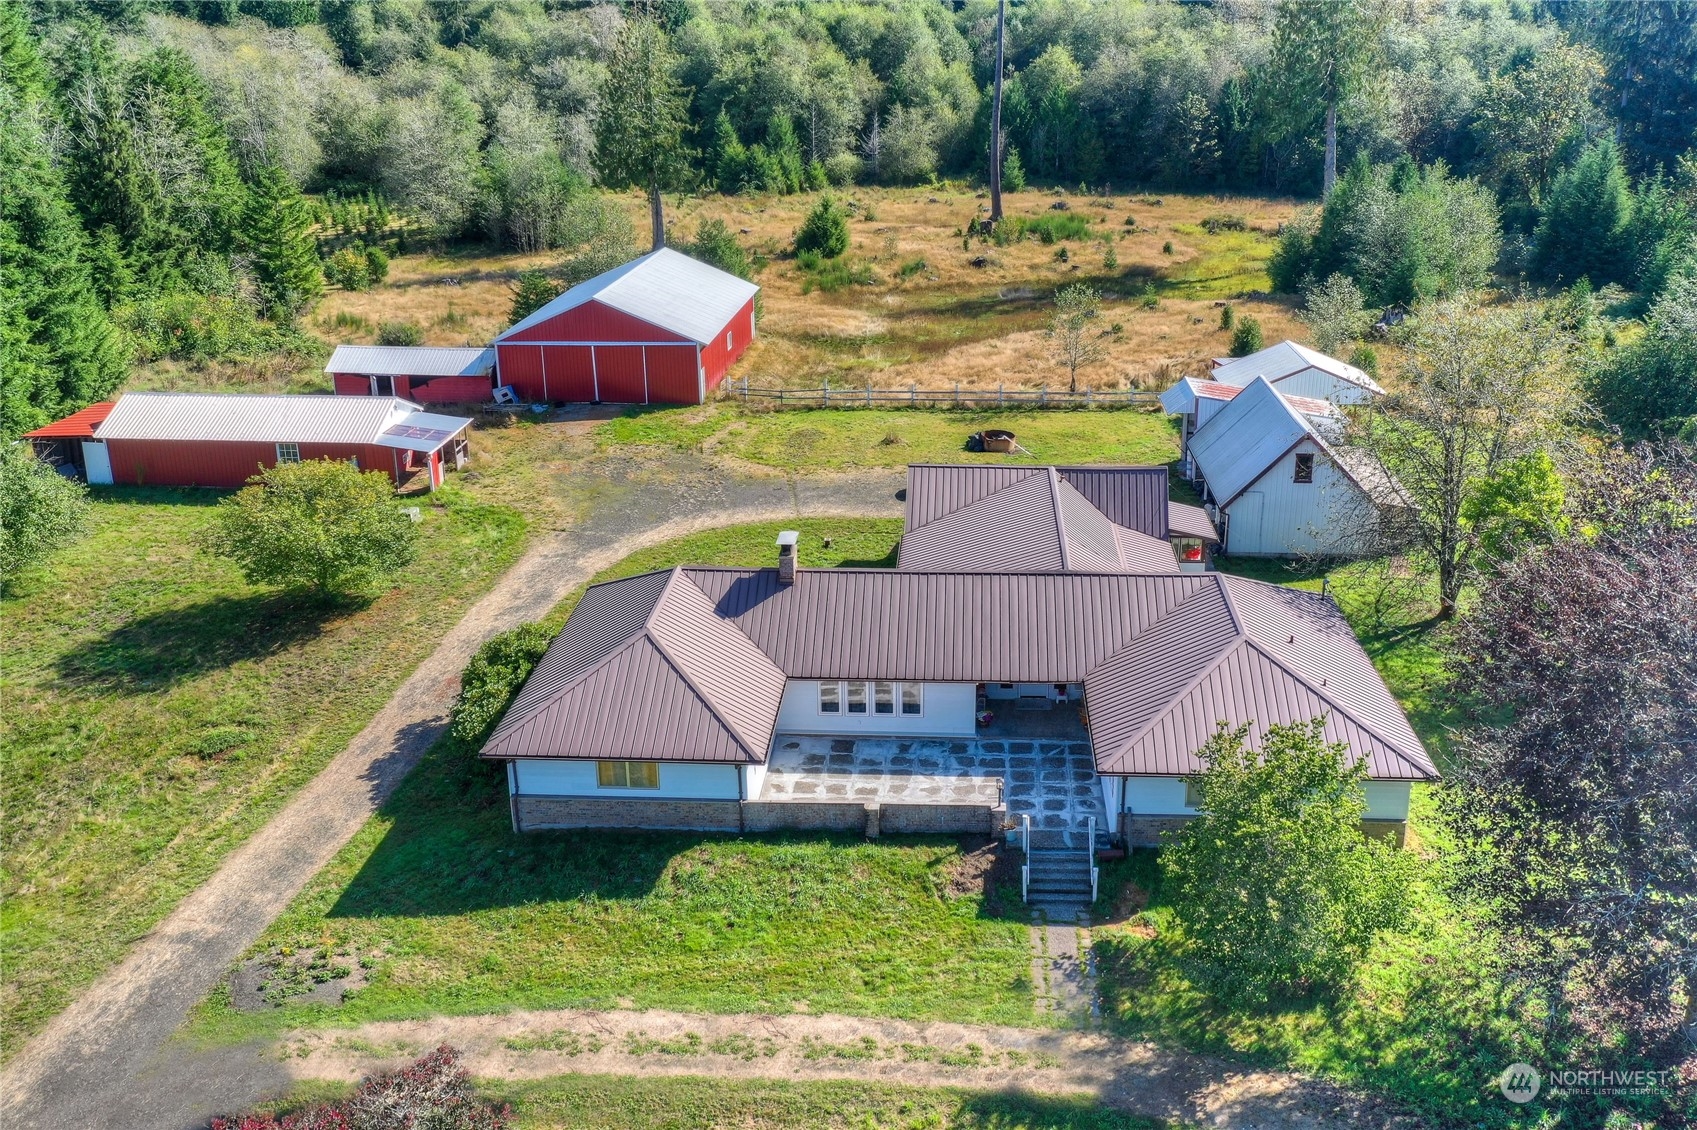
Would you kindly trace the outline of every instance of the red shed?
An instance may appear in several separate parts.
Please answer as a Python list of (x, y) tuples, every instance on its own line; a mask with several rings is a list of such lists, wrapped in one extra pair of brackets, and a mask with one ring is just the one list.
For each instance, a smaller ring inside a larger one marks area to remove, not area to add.
[(324, 371), (332, 376), (334, 391), (341, 395), (392, 396), (422, 404), (465, 404), (491, 401), (493, 392), (494, 349), (473, 347), (406, 347), (338, 345)]
[(692, 404), (701, 403), (753, 340), (755, 284), (664, 247), (571, 288), (496, 338), (497, 378), (522, 400)]
[(464, 465), (470, 419), (424, 412), (415, 404), (392, 397), (340, 397), (320, 395), (267, 395), (134, 392), (123, 394), (80, 445), (86, 480), (95, 484), (239, 487), (260, 470), (280, 463), (323, 458), (353, 461), (360, 468), (384, 471), (399, 485), (421, 470), (428, 474), (431, 488), (440, 485), (447, 465)]

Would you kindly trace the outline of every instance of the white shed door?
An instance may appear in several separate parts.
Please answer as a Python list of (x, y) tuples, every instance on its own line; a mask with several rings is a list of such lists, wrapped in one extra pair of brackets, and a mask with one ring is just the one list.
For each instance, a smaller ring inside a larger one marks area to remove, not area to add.
[(1233, 503), (1228, 513), (1227, 552), (1254, 553), (1262, 550), (1263, 498), (1261, 492), (1245, 492)]
[(82, 448), (85, 466), (85, 476), (88, 483), (94, 485), (112, 485), (113, 479), (109, 451), (106, 444), (96, 441), (83, 441)]

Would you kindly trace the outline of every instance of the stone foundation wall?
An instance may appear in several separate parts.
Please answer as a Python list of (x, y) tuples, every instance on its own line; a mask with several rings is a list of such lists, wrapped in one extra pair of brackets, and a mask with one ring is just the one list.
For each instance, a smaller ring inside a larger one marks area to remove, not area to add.
[(520, 831), (582, 828), (721, 831), (757, 833), (787, 830), (853, 832), (875, 838), (881, 834), (950, 834), (999, 835), (1006, 815), (1004, 807), (977, 805), (870, 804), (859, 802), (763, 802), (759, 801), (552, 797), (518, 796), (511, 799)]
[[(1157, 847), (1163, 844), (1162, 833), (1181, 829), (1195, 817), (1186, 815), (1167, 816), (1153, 815), (1137, 815), (1127, 813), (1122, 816), (1121, 837), (1129, 847)], [(1406, 822), (1391, 820), (1362, 820), (1360, 824), (1363, 835), (1369, 838), (1390, 840), (1399, 848), (1404, 847), (1406, 835)]]
[(741, 831), (740, 801), (732, 800), (706, 800), (542, 797), (522, 795), (512, 798), (517, 825), (521, 831), (570, 828), (636, 829), (710, 831)]

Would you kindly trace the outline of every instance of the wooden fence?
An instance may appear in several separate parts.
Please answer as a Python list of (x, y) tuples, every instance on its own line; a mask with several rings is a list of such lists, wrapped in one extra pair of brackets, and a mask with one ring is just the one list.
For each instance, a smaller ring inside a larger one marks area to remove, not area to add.
[(731, 381), (721, 386), (721, 395), (744, 402), (762, 401), (781, 407), (976, 408), (1001, 407), (1070, 409), (1079, 408), (1149, 409), (1160, 404), (1157, 394), (1142, 390), (1085, 390), (1075, 393), (1062, 389), (1009, 388), (999, 384), (995, 389), (973, 388), (963, 389), (957, 381), (952, 389), (921, 389), (912, 384), (905, 389), (876, 388), (873, 384), (832, 386), (827, 379), (820, 387), (805, 389), (753, 386), (746, 376), (741, 382)]

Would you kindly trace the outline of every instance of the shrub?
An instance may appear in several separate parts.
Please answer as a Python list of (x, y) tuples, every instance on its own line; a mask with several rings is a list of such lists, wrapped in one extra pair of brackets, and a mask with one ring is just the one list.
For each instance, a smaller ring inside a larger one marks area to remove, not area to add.
[(362, 291), (368, 289), (372, 284), (366, 255), (359, 247), (349, 246), (335, 251), (325, 263), (323, 269), (325, 279), (332, 285), (348, 291)]
[(417, 346), (423, 344), (423, 329), (418, 323), (408, 320), (382, 322), (379, 326), (377, 336), (377, 344), (387, 346)]
[(1247, 222), (1242, 215), (1228, 213), (1211, 215), (1203, 219), (1201, 226), (1211, 235), (1216, 235), (1223, 231), (1243, 232), (1249, 228)]
[(927, 265), (925, 258), (917, 258), (902, 264), (898, 270), (898, 277), (905, 280), (913, 277), (926, 269)]
[(744, 279), (750, 278), (752, 273), (748, 255), (722, 219), (706, 219), (699, 225), (695, 239), (682, 245), (680, 250), (701, 261)]
[(1305, 311), (1303, 315), (1319, 348), (1329, 353), (1343, 343), (1360, 339), (1372, 323), (1374, 316), (1364, 309), (1364, 297), (1352, 279), (1340, 273), (1334, 273), (1323, 284), (1308, 288), (1304, 295)]
[(74, 538), (82, 530), (86, 517), (86, 488), (37, 459), (23, 441), (13, 441), (0, 450), (0, 588), (10, 583), (22, 570), (46, 558), (55, 549)]
[(1369, 345), (1362, 344), (1357, 346), (1352, 352), (1348, 360), (1350, 364), (1375, 378), (1379, 377), (1379, 367), (1377, 351)]
[(459, 1066), (460, 1052), (445, 1044), (404, 1068), (364, 1079), (345, 1102), (316, 1106), (281, 1119), (269, 1114), (248, 1114), (213, 1118), (210, 1130), (502, 1130), (510, 1124), (512, 1108), (478, 1098), (468, 1073)]
[(1105, 270), (1114, 271), (1118, 269), (1119, 264), (1115, 248), (1110, 244), (1104, 253), (1103, 264)]
[(142, 300), (114, 311), (114, 318), (128, 335), (134, 347), (136, 359), (143, 362), (167, 358), (194, 361), (236, 356), (251, 356), (274, 350), (292, 341), (288, 331), (260, 323), (256, 310), (246, 301), (219, 294), (174, 293)]
[(473, 747), (480, 746), (526, 678), (545, 653), (551, 641), (551, 635), (543, 625), (532, 622), (496, 635), (481, 645), (462, 673), (460, 691), (452, 708), (450, 730), (454, 738)]
[(1195, 781), (1200, 794), (1197, 817), (1175, 837), (1161, 857), (1164, 880), (1187, 938), (1194, 944), (1190, 961), (1200, 980), (1218, 994), (1256, 1000), (1345, 983), (1380, 931), (1401, 927), (1408, 914), (1412, 857), (1383, 841), (1365, 839), (1359, 825), (1365, 810), (1366, 758), (1351, 760), (1347, 745), (1325, 741), (1323, 717), (1308, 723), (1269, 726), (1257, 752), (1247, 744), (1249, 725), (1232, 730), (1222, 725), (1197, 754), (1207, 768)]
[(386, 280), (390, 266), (390, 257), (382, 247), (376, 246), (370, 246), (365, 249), (364, 254), (367, 274), (371, 284), (375, 285)]
[(362, 472), (351, 463), (326, 459), (280, 464), (253, 477), (245, 488), (218, 503), (213, 524), (202, 540), (203, 549), (236, 562), (251, 583), (311, 589), (321, 595), (352, 591), (409, 565), (417, 554), (417, 532), (414, 523), (396, 506), (389, 476), (379, 471)]
[(1224, 331), (1229, 331), (1233, 329), (1235, 315), (1234, 308), (1228, 303), (1222, 306), (1220, 314), (1219, 328)]
[(1238, 320), (1232, 337), (1230, 353), (1234, 357), (1244, 357), (1260, 351), (1264, 346), (1262, 330), (1258, 320), (1251, 316), (1245, 316)]
[(795, 239), (795, 248), (798, 254), (810, 251), (828, 259), (842, 255), (849, 247), (849, 233), (846, 212), (832, 195), (824, 195), (809, 213)]
[(1005, 191), (1015, 193), (1023, 191), (1027, 184), (1027, 178), (1017, 148), (1009, 146), (1004, 154), (1002, 172), (1002, 187)]
[(1174, 254), (1174, 244), (1170, 241), (1164, 241), (1162, 248), (1162, 254), (1170, 256)]
[(514, 323), (539, 309), (554, 298), (559, 292), (559, 286), (542, 270), (529, 270), (520, 274), (513, 289), (514, 296), (509, 316)]

